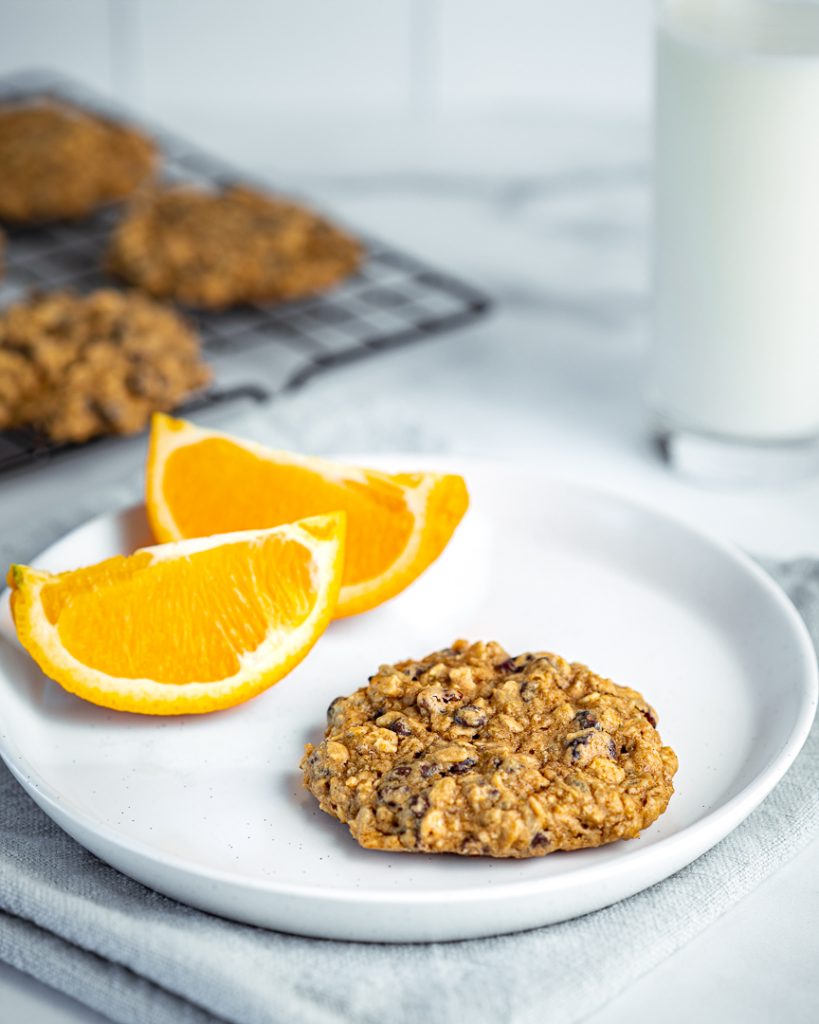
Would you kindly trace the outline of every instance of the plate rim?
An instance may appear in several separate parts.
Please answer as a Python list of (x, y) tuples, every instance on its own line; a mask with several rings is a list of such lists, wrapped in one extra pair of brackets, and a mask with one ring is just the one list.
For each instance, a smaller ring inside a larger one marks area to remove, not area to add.
[[(810, 732), (819, 702), (819, 673), (816, 653), (806, 624), (781, 586), (753, 559), (732, 542), (695, 523), (678, 512), (669, 512), (643, 498), (535, 470), (537, 477), (554, 488), (584, 497), (602, 498), (681, 531), (743, 570), (764, 590), (787, 621), (799, 651), (802, 669), (797, 716), (786, 742), (776, 756), (733, 797), (675, 833), (618, 860), (595, 864), (580, 864), (554, 876), (500, 881), (494, 885), (424, 891), (416, 889), (374, 890), (326, 887), (241, 876), (219, 868), (192, 866), (185, 858), (158, 850), (142, 840), (124, 837), (111, 825), (96, 820), (92, 814), (71, 809), (61, 801), (54, 788), (20, 752), (19, 764), (10, 737), (0, 730), (0, 756), (29, 796), (65, 830), (59, 819), (68, 819), (81, 831), (95, 835), (105, 843), (160, 868), (204, 882), (292, 900), (322, 901), (335, 904), (413, 904), (417, 906), (485, 903), (547, 895), (630, 875), (660, 857), (675, 862), (689, 844), (704, 853), (737, 827), (775, 787), (796, 759)], [(470, 468), (491, 473), (521, 472), (524, 464), (429, 453), (383, 452), (341, 457), (340, 462), (395, 465), (407, 460), (447, 470), (459, 467), (466, 476)], [(31, 558), (33, 563), (46, 557), (74, 534), (106, 521), (121, 521), (145, 508), (141, 502), (93, 515), (64, 533)], [(8, 602), (9, 590), (5, 587), (0, 595), (2, 605)], [(4, 636), (0, 636), (0, 644), (11, 642)]]

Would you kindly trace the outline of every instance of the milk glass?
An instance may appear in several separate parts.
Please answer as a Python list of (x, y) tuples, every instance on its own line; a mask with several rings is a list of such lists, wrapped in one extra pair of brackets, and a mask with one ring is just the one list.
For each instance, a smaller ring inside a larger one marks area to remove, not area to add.
[(653, 334), (647, 395), (656, 435), (669, 459), (683, 469), (710, 476), (766, 478), (819, 468), (819, 3), (786, 0), (664, 0), (658, 4), (657, 37)]

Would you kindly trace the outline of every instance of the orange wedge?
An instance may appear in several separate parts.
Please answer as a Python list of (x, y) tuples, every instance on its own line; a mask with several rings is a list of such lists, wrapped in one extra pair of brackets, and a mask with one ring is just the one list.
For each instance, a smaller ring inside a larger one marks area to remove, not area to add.
[(10, 568), (11, 606), (19, 639), (45, 673), (69, 691), (93, 703), (119, 710), (157, 715), (207, 712), (241, 703), (273, 685), (302, 660), (329, 623), (336, 602), (343, 570), (344, 514), (332, 514), (266, 530), (223, 535), (142, 549), (129, 557), (118, 556), (86, 568), (55, 574), (16, 564)]
[(336, 618), (369, 610), (401, 592), (441, 554), (468, 507), (468, 494), (462, 476), (427, 473), (388, 474), (270, 449), (157, 413), (153, 418), (147, 466), (146, 499), (150, 522), (157, 540), (170, 541), (230, 531), (274, 526), (300, 517), (342, 510), (347, 513), (347, 537), (345, 565)]

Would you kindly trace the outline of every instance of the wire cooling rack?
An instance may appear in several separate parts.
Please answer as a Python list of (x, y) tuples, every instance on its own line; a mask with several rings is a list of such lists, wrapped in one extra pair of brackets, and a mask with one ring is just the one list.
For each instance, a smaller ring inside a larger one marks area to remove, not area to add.
[[(334, 289), (317, 296), (276, 305), (250, 304), (223, 312), (183, 311), (200, 333), (205, 350), (220, 361), (264, 346), (263, 378), (253, 386), (211, 389), (186, 406), (186, 411), (197, 411), (241, 397), (260, 399), (292, 388), (329, 367), (400, 345), (420, 341), (475, 321), (488, 310), (490, 302), (483, 293), (453, 276), (352, 228), (365, 247), (365, 257), (359, 272)], [(0, 308), (34, 290), (70, 288), (80, 291), (117, 284), (101, 271), (102, 254), (122, 208), (113, 204), (80, 221), (7, 227), (6, 276), (0, 283)], [(162, 154), (161, 180), (166, 181), (216, 185), (243, 183), (270, 190), (270, 184), (256, 180), (173, 134), (152, 125), (68, 79), (41, 73), (25, 73), (0, 78), (0, 102), (49, 97), (66, 101), (109, 118), (123, 120), (144, 130), (158, 143)], [(29, 429), (0, 432), (0, 474), (78, 448), (74, 445), (55, 445)]]
[[(29, 426), (15, 429), (0, 432), (0, 473), (44, 462), (52, 458), (110, 440), (110, 436), (102, 435), (80, 444), (53, 442)], [(264, 401), (269, 397), (267, 391), (257, 386), (248, 384), (225, 388), (215, 387), (193, 398), (175, 412), (181, 416), (187, 416), (242, 399), (258, 402)]]

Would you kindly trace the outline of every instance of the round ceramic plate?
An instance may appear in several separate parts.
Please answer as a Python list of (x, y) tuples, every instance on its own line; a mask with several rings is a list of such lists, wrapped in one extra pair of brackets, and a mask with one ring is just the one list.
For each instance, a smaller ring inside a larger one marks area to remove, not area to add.
[[(467, 476), (472, 507), (447, 551), (425, 575), (399, 597), (374, 612), (333, 624), (303, 663), (278, 685), (244, 706), (211, 715), (158, 719), (112, 712), (84, 703), (45, 678), (17, 644), (4, 606), (0, 649), (0, 752), (37, 804), (83, 845), (131, 877), (188, 904), (256, 925), (320, 937), (385, 941), (454, 940), (531, 928), (582, 914), (644, 889), (690, 862), (734, 828), (767, 794), (789, 766), (807, 735), (816, 704), (816, 660), (804, 625), (781, 591), (743, 555), (681, 523), (628, 501), (497, 466), (452, 463), (420, 457), (367, 460), (396, 468), (456, 468)], [(382, 853), (360, 849), (340, 823), (322, 813), (302, 785), (298, 765), (304, 742), (320, 740), (330, 699), (359, 687), (380, 663), (427, 654), (459, 637), (497, 639), (511, 652), (548, 648), (641, 691), (659, 711), (661, 736), (680, 756), (675, 794), (665, 815), (636, 840), (525, 861)], [(36, 565), (55, 570), (87, 564), (150, 542), (142, 509), (95, 518), (38, 556)]]

